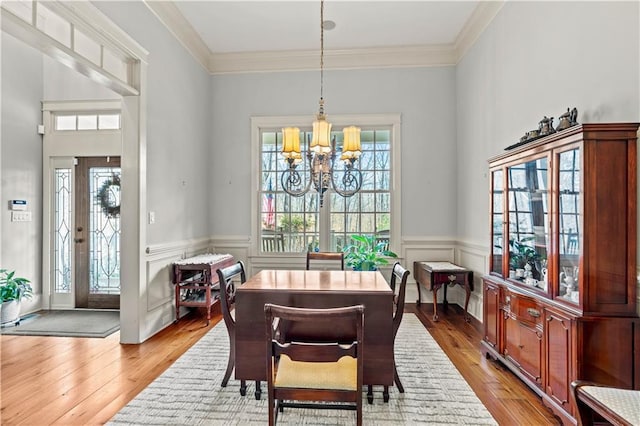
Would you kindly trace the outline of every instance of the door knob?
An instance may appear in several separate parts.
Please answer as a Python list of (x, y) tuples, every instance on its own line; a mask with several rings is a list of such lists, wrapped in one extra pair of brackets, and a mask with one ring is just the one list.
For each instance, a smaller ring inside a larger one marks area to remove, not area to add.
[(74, 242), (79, 243), (85, 242), (84, 241), (84, 239), (82, 238), (78, 238), (74, 239)]

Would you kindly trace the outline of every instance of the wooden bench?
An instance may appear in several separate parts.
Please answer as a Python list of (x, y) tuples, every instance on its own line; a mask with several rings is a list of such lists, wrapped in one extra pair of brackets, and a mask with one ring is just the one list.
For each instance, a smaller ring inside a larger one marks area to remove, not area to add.
[(571, 383), (572, 394), (577, 408), (576, 417), (579, 425), (593, 425), (596, 417), (594, 414), (596, 413), (612, 425), (635, 426), (640, 425), (640, 390), (633, 390), (610, 387), (597, 384), (592, 382), (582, 381), (578, 380)]

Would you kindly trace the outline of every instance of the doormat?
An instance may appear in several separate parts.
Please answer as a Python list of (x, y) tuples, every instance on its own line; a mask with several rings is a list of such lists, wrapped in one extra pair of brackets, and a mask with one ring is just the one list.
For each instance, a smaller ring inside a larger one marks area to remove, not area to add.
[(120, 329), (120, 322), (119, 311), (115, 310), (44, 310), (23, 316), (19, 325), (3, 326), (0, 330), (0, 334), (7, 335), (42, 336), (81, 337), (102, 338), (106, 337)]

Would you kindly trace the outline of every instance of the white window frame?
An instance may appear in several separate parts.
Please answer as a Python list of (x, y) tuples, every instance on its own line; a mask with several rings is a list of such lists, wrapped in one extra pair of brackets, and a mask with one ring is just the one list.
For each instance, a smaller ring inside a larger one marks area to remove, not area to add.
[[(390, 157), (391, 171), (390, 196), (390, 212), (391, 216), (389, 249), (399, 253), (401, 238), (401, 115), (398, 113), (388, 114), (332, 115), (327, 119), (333, 124), (335, 130), (346, 126), (353, 125), (364, 128), (371, 127), (389, 127), (391, 135)], [(295, 126), (303, 128), (311, 126), (314, 117), (304, 116), (262, 116), (260, 117), (251, 117), (251, 186), (254, 190), (251, 199), (251, 256), (269, 257), (278, 256), (303, 257), (305, 254), (288, 252), (280, 253), (265, 253), (261, 251), (260, 237), (262, 196), (260, 183), (261, 157), (261, 134), (263, 130), (272, 130), (290, 126)], [(321, 235), (321, 240), (328, 241), (328, 213), (323, 215), (321, 211), (319, 221), (326, 220), (325, 227), (326, 235)]]

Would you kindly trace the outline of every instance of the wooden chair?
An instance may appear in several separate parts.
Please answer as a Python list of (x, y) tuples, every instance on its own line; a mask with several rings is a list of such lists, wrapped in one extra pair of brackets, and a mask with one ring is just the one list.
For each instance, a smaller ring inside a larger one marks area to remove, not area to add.
[(617, 388), (586, 381), (578, 380), (571, 383), (571, 392), (577, 408), (576, 413), (576, 418), (578, 426), (590, 426), (596, 424), (600, 424), (601, 420), (596, 418), (596, 414), (603, 418), (612, 425), (623, 426), (640, 425), (640, 390), (634, 390)]
[[(364, 305), (358, 305), (339, 308), (317, 309), (286, 307), (265, 303), (265, 311), (267, 356), (266, 360), (268, 389), (269, 425), (275, 425), (279, 411), (283, 411), (284, 407), (306, 408), (347, 409), (356, 410), (357, 426), (362, 425), (363, 341)], [(274, 333), (274, 321), (322, 323), (329, 327), (336, 322), (344, 322), (352, 325), (356, 340), (349, 344), (304, 342), (304, 338), (282, 344)], [(310, 401), (327, 401), (331, 402), (310, 403)]]
[[(393, 336), (394, 342), (403, 317), (405, 301), (406, 285), (408, 277), (410, 272), (403, 267), (398, 261), (393, 265), (390, 286), (394, 293)], [(404, 393), (404, 389), (398, 374), (395, 361), (395, 352), (394, 354), (394, 382), (400, 393)], [(389, 387), (384, 385), (383, 396), (384, 403), (389, 401)], [(367, 396), (369, 404), (373, 402), (373, 397), (372, 386), (369, 384)]]
[(284, 233), (272, 230), (262, 229), (262, 252), (281, 252), (285, 251), (284, 244)]
[(311, 263), (314, 261), (329, 261), (340, 262), (340, 270), (344, 270), (344, 252), (307, 252), (306, 263), (306, 270), (311, 270)]
[[(220, 287), (220, 302), (222, 315), (228, 332), (230, 344), (230, 349), (227, 368), (222, 383), (222, 387), (226, 387), (228, 381), (235, 366), (235, 333), (236, 328), (235, 313), (232, 309), (235, 305), (236, 287), (235, 279), (239, 279), (241, 284), (247, 281), (243, 263), (239, 261), (235, 264), (221, 269), (217, 269), (217, 273)], [(260, 381), (256, 381), (255, 399), (259, 400), (261, 394)], [(241, 379), (240, 393), (243, 397), (246, 393), (246, 381)]]

